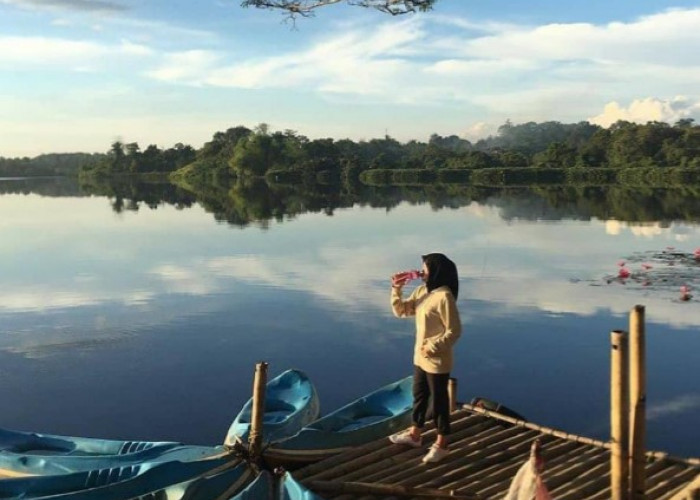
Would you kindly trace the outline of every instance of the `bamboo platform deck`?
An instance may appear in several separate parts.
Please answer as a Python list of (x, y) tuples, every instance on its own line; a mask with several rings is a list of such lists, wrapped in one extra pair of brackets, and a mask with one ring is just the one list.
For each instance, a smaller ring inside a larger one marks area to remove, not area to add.
[[(611, 498), (610, 481), (610, 444), (548, 428), (464, 404), (461, 409), (453, 413), (450, 452), (446, 459), (436, 464), (422, 464), (421, 459), (434, 437), (434, 429), (426, 431), (423, 449), (390, 444), (386, 438), (294, 471), (295, 478), (327, 500), (372, 500), (402, 498), (438, 498), (452, 494), (454, 498), (501, 499), (507, 494), (511, 479), (527, 459), (532, 441), (536, 438), (540, 439), (545, 466), (543, 476), (553, 498), (557, 500), (591, 499), (604, 500)], [(657, 451), (646, 454), (646, 499), (697, 499), (693, 483), (697, 484), (700, 477), (700, 458), (680, 459)], [(386, 485), (403, 487), (406, 494), (386, 493), (378, 494), (378, 490)]]

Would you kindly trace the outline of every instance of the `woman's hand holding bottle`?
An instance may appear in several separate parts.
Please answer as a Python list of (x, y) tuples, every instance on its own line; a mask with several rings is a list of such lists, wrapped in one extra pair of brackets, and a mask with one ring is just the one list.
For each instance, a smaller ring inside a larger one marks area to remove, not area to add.
[(409, 271), (403, 271), (395, 274), (391, 276), (392, 283), (392, 287), (396, 288), (400, 288), (410, 281), (421, 278), (423, 274), (420, 270), (411, 270)]

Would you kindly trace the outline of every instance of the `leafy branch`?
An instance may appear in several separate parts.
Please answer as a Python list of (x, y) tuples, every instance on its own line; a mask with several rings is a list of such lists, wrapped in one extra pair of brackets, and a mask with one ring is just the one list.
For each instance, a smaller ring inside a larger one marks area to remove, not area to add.
[(293, 19), (297, 16), (308, 17), (313, 17), (315, 9), (331, 5), (343, 3), (350, 5), (368, 8), (372, 8), (384, 13), (392, 15), (400, 15), (410, 13), (429, 11), (437, 0), (245, 0), (240, 4), (244, 7), (253, 7), (266, 9), (286, 11), (289, 17)]

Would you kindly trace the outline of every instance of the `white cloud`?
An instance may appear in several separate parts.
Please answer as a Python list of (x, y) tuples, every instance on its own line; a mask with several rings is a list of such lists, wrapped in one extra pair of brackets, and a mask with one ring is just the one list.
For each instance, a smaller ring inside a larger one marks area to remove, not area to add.
[[(231, 65), (213, 66), (218, 58), (212, 53), (201, 51), (191, 51), (166, 55), (163, 65), (147, 73), (152, 77), (162, 80), (193, 84), (204, 84), (223, 87), (254, 88), (288, 88), (293, 87), (314, 88), (323, 92), (340, 92), (354, 94), (395, 93), (402, 87), (397, 85), (397, 78), (406, 73), (408, 62), (406, 58), (416, 51), (411, 47), (422, 38), (423, 34), (417, 22), (412, 20), (393, 24), (383, 25), (369, 33), (356, 31), (329, 38), (302, 52), (245, 61)], [(193, 70), (182, 69), (189, 63)]]
[(683, 10), (672, 10), (640, 18), (628, 23), (615, 22), (604, 25), (595, 25), (587, 23), (561, 23), (530, 27), (509, 27), (500, 33), (467, 41), (462, 50), (466, 55), (497, 59), (508, 58), (520, 58), (543, 61), (580, 60), (623, 64), (648, 63), (656, 62), (663, 65), (698, 64), (694, 55), (700, 39), (700, 32), (696, 29), (700, 22), (700, 8)]
[(19, 290), (8, 293), (4, 293), (0, 294), (0, 310), (19, 312), (42, 311), (57, 308), (61, 309), (94, 305), (102, 302), (102, 298), (96, 296), (90, 293), (83, 293), (71, 290), (63, 290), (47, 289), (43, 290), (35, 289), (23, 291)]
[[(78, 84), (68, 78), (55, 80), (56, 100), (35, 94), (40, 84), (13, 89), (12, 96), (25, 102), (42, 101), (44, 117), (56, 117), (69, 107), (64, 96), (87, 80), (92, 85), (101, 78), (127, 82), (137, 88), (144, 84), (133, 77), (149, 77), (145, 92), (159, 92), (157, 85), (164, 82), (194, 87), (182, 90), (191, 109), (217, 110), (197, 123), (147, 116), (143, 125), (137, 122), (146, 109), (162, 115), (161, 93), (146, 107), (138, 99), (93, 103), (72, 114), (77, 127), (87, 120), (103, 128), (74, 134), (75, 150), (106, 142), (88, 140), (98, 134), (109, 139), (121, 131), (114, 124), (130, 113), (134, 133), (147, 129), (142, 143), (157, 133), (168, 143), (206, 139), (215, 130), (213, 114), (218, 113), (216, 124), (267, 122), (293, 128), (311, 136), (366, 137), (368, 121), (376, 117), (375, 110), (383, 112), (377, 131), (389, 129), (399, 140), (425, 138), (432, 132), (447, 134), (459, 131), (472, 141), (494, 132), (507, 118), (515, 122), (554, 120), (569, 122), (590, 118), (603, 125), (625, 118), (633, 121), (670, 120), (700, 114), (700, 65), (695, 54), (700, 53), (700, 8), (670, 10), (619, 24), (557, 23), (543, 25), (507, 24), (436, 15), (376, 21), (315, 26), (311, 36), (291, 36), (265, 54), (264, 47), (236, 43), (237, 32), (225, 44), (211, 32), (125, 16), (104, 18), (104, 33), (91, 33), (92, 39), (52, 38), (48, 36), (0, 37), (0, 68), (92, 72)], [(0, 127), (2, 154), (33, 148), (35, 153), (64, 148), (65, 122), (54, 122), (50, 128), (35, 118), (33, 122), (54, 145), (41, 145), (22, 113), (13, 113)], [(268, 90), (266, 103), (281, 102), (281, 106), (245, 106), (263, 93), (231, 93), (231, 100), (221, 100), (221, 94), (209, 92), (210, 88)], [(78, 14), (62, 11), (60, 25), (87, 26)], [(330, 115), (342, 108), (352, 110), (321, 125), (317, 116)], [(179, 130), (151, 126), (154, 122), (176, 124)], [(294, 106), (303, 99), (305, 108), (297, 113)], [(106, 42), (104, 37), (116, 34), (115, 41)], [(673, 96), (685, 96), (684, 104)], [(193, 131), (209, 126), (205, 133)]]
[(180, 81), (197, 82), (201, 74), (210, 71), (219, 58), (215, 53), (209, 51), (199, 50), (192, 50), (188, 51), (167, 54), (164, 58), (160, 66), (145, 73), (149, 76), (156, 79), (166, 81)]
[(449, 59), (441, 60), (425, 68), (425, 73), (432, 73), (444, 77), (478, 77), (482, 78), (497, 74), (501, 74), (508, 71), (536, 70), (539, 66), (536, 62), (524, 59), (505, 59), (497, 60), (493, 59)]
[(132, 42), (128, 40), (124, 39), (120, 43), (117, 50), (123, 54), (135, 56), (149, 56), (154, 54), (154, 50), (149, 47), (145, 45)]
[[(318, 40), (305, 50), (296, 49), (266, 57), (252, 57), (232, 64), (200, 53), (193, 63), (194, 71), (186, 71), (178, 61), (182, 54), (168, 56), (162, 66), (148, 73), (151, 77), (175, 82), (237, 88), (264, 88), (314, 90), (321, 93), (365, 96), (375, 102), (419, 105), (440, 103), (461, 106), (476, 106), (500, 120), (508, 117), (526, 120), (563, 119), (565, 114), (578, 121), (618, 96), (649, 95), (661, 104), (668, 92), (687, 95), (691, 103), (700, 83), (700, 70), (696, 55), (700, 50), (700, 8), (668, 11), (629, 22), (600, 25), (577, 23), (524, 26), (489, 24), (479, 27), (469, 20), (421, 17), (373, 26), (351, 27)], [(608, 114), (651, 112), (651, 103), (625, 111), (618, 105), (609, 105)], [(673, 116), (676, 102), (672, 99), (656, 116)], [(443, 36), (439, 28), (450, 23), (450, 37)]]
[(49, 64), (60, 65), (70, 61), (79, 61), (87, 59), (95, 59), (105, 55), (109, 52), (106, 47), (98, 43), (43, 37), (31, 37), (8, 36), (0, 38), (0, 62), (11, 62), (17, 64)]
[(1, 3), (28, 8), (53, 9), (65, 9), (81, 11), (96, 12), (120, 12), (128, 9), (123, 3), (103, 0), (0, 0)]
[(217, 287), (208, 276), (198, 271), (198, 270), (172, 264), (165, 264), (156, 267), (149, 272), (159, 278), (165, 285), (167, 292), (187, 294), (190, 295), (205, 295), (211, 293), (217, 289)]
[(679, 96), (669, 100), (665, 100), (654, 98), (634, 99), (627, 108), (614, 101), (606, 104), (602, 113), (588, 119), (592, 123), (607, 127), (620, 120), (641, 123), (652, 121), (674, 122), (680, 119), (691, 117), (700, 110), (700, 101), (692, 101), (685, 97)]
[(690, 410), (693, 410), (700, 407), (700, 394), (685, 394), (663, 402), (651, 405), (647, 410), (647, 416), (648, 420), (656, 420), (671, 415), (684, 413)]
[(73, 69), (80, 68), (89, 63), (95, 63), (106, 64), (110, 57), (117, 56), (123, 56), (131, 58), (135, 56), (150, 56), (153, 52), (149, 47), (126, 40), (122, 40), (119, 44), (112, 45), (88, 41), (59, 38), (28, 36), (0, 36), (0, 65), (4, 63), (11, 63), (13, 67), (34, 66), (63, 68), (67, 65), (72, 65)]

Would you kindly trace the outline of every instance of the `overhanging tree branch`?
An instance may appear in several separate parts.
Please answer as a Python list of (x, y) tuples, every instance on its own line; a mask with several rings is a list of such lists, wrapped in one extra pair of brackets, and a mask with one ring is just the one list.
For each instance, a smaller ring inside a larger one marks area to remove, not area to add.
[(274, 9), (285, 11), (289, 16), (293, 18), (298, 15), (304, 17), (309, 17), (314, 15), (314, 10), (318, 8), (341, 3), (368, 8), (373, 8), (387, 14), (398, 15), (431, 10), (433, 5), (438, 0), (245, 0), (240, 4), (244, 7), (253, 7), (267, 9)]

